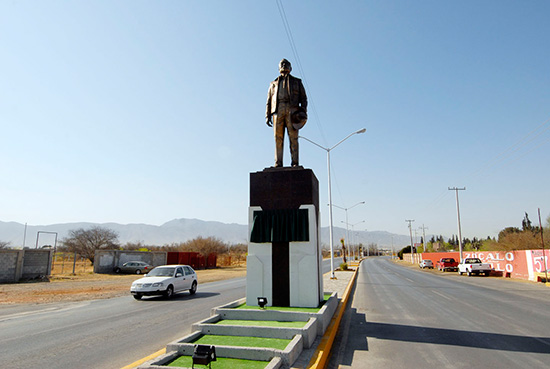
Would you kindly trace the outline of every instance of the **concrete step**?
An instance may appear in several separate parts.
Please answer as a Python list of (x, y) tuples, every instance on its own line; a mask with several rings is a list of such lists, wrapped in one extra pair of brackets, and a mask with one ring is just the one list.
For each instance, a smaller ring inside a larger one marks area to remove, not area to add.
[[(217, 314), (200, 322), (192, 325), (192, 331), (197, 331), (206, 334), (222, 335), (245, 336), (250, 336), (270, 338), (291, 339), (297, 335), (302, 335), (304, 340), (303, 344), (305, 348), (311, 347), (317, 335), (318, 329), (318, 321), (317, 317), (308, 319), (305, 326), (301, 328), (291, 327), (273, 327), (257, 325), (245, 325), (231, 324), (231, 319), (222, 319), (221, 315)], [(229, 323), (224, 325), (215, 324), (223, 320)], [(255, 320), (245, 319), (252, 322)], [(264, 319), (266, 320), (273, 321), (273, 319)]]
[[(193, 342), (203, 335), (212, 334), (234, 336), (244, 336), (292, 339), (284, 350), (256, 347), (216, 346), (216, 355), (222, 357), (264, 361), (269, 362), (267, 369), (276, 369), (282, 366), (288, 367), (294, 363), (304, 349), (310, 347), (318, 336), (322, 336), (326, 330), (338, 305), (337, 293), (335, 291), (319, 310), (314, 312), (288, 311), (256, 308), (252, 309), (236, 309), (247, 301), (243, 298), (212, 310), (212, 316), (202, 321), (192, 325), (192, 333), (167, 345), (166, 349), (167, 353), (139, 366), (140, 369), (167, 368), (163, 365), (180, 356), (192, 356), (195, 344)], [(216, 325), (221, 320), (274, 321), (301, 321), (307, 323), (303, 328), (287, 327), (275, 327), (235, 325)]]

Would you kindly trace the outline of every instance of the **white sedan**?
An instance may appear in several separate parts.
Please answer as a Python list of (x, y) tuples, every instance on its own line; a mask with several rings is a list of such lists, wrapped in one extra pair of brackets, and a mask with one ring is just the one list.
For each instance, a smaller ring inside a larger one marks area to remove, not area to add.
[(189, 265), (166, 265), (157, 267), (143, 277), (133, 282), (131, 286), (130, 291), (134, 298), (138, 300), (144, 296), (163, 295), (167, 298), (171, 298), (175, 292), (176, 293), (188, 290), (191, 295), (196, 292), (198, 283), (196, 272)]

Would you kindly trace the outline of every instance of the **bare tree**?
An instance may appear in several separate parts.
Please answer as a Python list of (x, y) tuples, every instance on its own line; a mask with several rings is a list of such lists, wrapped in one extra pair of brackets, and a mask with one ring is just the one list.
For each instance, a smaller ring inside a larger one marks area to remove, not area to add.
[(200, 236), (196, 238), (176, 245), (169, 246), (170, 251), (197, 252), (204, 256), (208, 256), (212, 253), (221, 254), (227, 253), (229, 249), (229, 245), (221, 240), (217, 238), (213, 237), (204, 238)]
[(69, 251), (75, 252), (88, 259), (93, 263), (96, 249), (101, 249), (118, 248), (118, 233), (109, 229), (98, 226), (94, 226), (87, 230), (82, 228), (69, 231), (69, 236), (63, 239), (62, 242), (66, 249)]
[(9, 249), (10, 243), (11, 242), (0, 241), (0, 250), (3, 249)]

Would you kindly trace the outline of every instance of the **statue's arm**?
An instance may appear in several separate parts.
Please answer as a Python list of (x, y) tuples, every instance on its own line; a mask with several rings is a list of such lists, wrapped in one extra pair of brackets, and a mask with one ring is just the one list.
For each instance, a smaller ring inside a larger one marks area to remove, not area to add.
[(266, 124), (271, 127), (272, 125), (271, 103), (273, 91), (272, 92), (272, 87), (273, 85), (271, 84), (268, 90), (268, 93), (266, 105)]
[(304, 86), (303, 85), (301, 81), (300, 82), (300, 105), (307, 113), (307, 108), (308, 102), (307, 97)]

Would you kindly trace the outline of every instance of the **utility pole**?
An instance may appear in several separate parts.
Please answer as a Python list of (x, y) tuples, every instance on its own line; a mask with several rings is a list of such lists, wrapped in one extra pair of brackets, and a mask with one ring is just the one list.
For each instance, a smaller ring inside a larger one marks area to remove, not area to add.
[(458, 226), (459, 249), (460, 255), (460, 261), (464, 260), (463, 259), (463, 247), (462, 243), (461, 226), (460, 218), (459, 201), (458, 191), (461, 190), (466, 190), (466, 188), (465, 187), (461, 188), (453, 187), (449, 187), (448, 190), (450, 190), (455, 191), (456, 195), (457, 218)]
[(25, 223), (24, 232), (23, 247), (23, 249), (25, 249), (26, 243), (27, 226), (27, 223)]
[(541, 221), (540, 210), (540, 208), (538, 208), (539, 226), (541, 234), (542, 251), (543, 255), (544, 266), (545, 274), (545, 282), (547, 286), (548, 284), (548, 270), (547, 266), (545, 249), (544, 244), (543, 233), (543, 229)]
[(426, 252), (427, 252), (427, 245), (425, 231), (429, 227), (425, 227), (423, 223), (422, 227), (418, 227), (421, 229), (422, 229), (423, 235), (423, 251)]
[(412, 228), (411, 223), (415, 221), (413, 220), (404, 220), (409, 223), (408, 227), (410, 232), (411, 248), (411, 263), (415, 264), (414, 263), (414, 247), (412, 233)]

